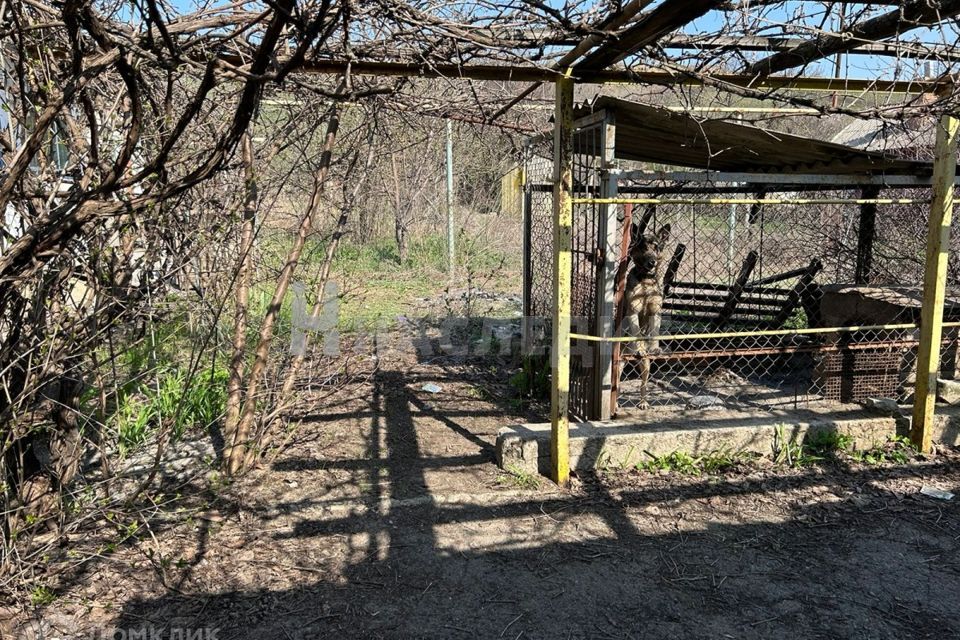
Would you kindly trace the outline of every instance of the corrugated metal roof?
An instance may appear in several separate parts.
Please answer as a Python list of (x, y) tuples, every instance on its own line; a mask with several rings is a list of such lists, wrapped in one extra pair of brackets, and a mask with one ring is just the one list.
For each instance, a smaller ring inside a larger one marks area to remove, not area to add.
[(755, 126), (724, 121), (695, 118), (687, 114), (606, 96), (601, 96), (591, 103), (580, 106), (575, 111), (576, 119), (606, 109), (614, 113), (616, 125), (616, 158), (718, 171), (800, 174), (931, 174), (932, 163), (898, 158), (882, 153), (858, 149), (830, 142), (767, 130)]
[(890, 122), (879, 120), (855, 120), (833, 137), (832, 142), (868, 151), (892, 153), (896, 155), (904, 150), (921, 149), (932, 149), (935, 141), (936, 121), (933, 117), (919, 117), (900, 122)]

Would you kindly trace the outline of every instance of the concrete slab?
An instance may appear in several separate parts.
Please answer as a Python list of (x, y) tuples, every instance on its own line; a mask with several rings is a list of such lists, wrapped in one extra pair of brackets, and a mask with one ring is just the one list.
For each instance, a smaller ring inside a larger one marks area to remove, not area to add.
[[(571, 468), (579, 471), (615, 467), (628, 467), (650, 458), (647, 454), (659, 456), (681, 451), (696, 456), (719, 450), (773, 455), (777, 451), (779, 438), (802, 440), (808, 432), (827, 431), (849, 435), (857, 448), (868, 448), (909, 430), (909, 406), (902, 406), (900, 416), (882, 415), (867, 411), (857, 405), (834, 405), (829, 408), (771, 412), (721, 411), (690, 411), (679, 414), (632, 418), (626, 421), (571, 424), (570, 432)], [(549, 466), (549, 447), (550, 425), (546, 423), (507, 426), (498, 433), (496, 450), (498, 463), (502, 468), (520, 470), (527, 473), (547, 473)], [(934, 434), (935, 441), (953, 444), (960, 442), (960, 408), (938, 406), (938, 416)]]

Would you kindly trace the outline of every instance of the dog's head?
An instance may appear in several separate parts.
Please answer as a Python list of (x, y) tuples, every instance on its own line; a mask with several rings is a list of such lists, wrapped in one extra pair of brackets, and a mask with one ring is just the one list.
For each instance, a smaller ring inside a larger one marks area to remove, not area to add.
[(654, 277), (658, 274), (661, 262), (670, 234), (671, 228), (670, 224), (666, 224), (653, 234), (641, 234), (637, 225), (635, 223), (632, 228), (630, 256), (640, 277)]

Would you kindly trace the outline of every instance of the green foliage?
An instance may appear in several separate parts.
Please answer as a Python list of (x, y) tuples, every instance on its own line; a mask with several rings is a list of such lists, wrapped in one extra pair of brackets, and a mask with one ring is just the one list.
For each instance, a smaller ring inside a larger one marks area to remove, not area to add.
[(666, 470), (689, 475), (699, 475), (700, 471), (699, 463), (699, 459), (695, 458), (684, 452), (677, 451), (666, 455), (659, 456), (655, 456), (647, 452), (647, 455), (651, 457), (651, 460), (646, 462), (640, 462), (636, 465), (638, 470), (656, 472), (654, 471)]
[(900, 436), (896, 436), (889, 439), (886, 443), (877, 445), (864, 451), (853, 451), (849, 454), (854, 461), (870, 465), (893, 464), (905, 464), (918, 454), (910, 439)]
[(784, 323), (783, 328), (795, 330), (809, 328), (809, 321), (806, 312), (801, 308), (797, 308)]
[(44, 585), (38, 585), (32, 590), (30, 598), (31, 604), (36, 607), (46, 606), (52, 603), (56, 600), (56, 595), (50, 588)]
[(796, 468), (807, 466), (822, 461), (823, 457), (815, 454), (805, 448), (803, 442), (794, 435), (786, 436), (786, 425), (780, 423), (776, 428), (774, 443), (774, 463)]
[(541, 356), (527, 356), (523, 360), (521, 369), (509, 378), (509, 383), (517, 392), (522, 399), (545, 400), (550, 397), (550, 363), (548, 358)]
[(838, 453), (845, 452), (851, 448), (853, 444), (853, 438), (849, 435), (835, 431), (823, 430), (809, 431), (803, 441), (803, 448), (807, 455), (813, 458), (822, 459), (829, 457), (835, 457)]
[(110, 419), (110, 426), (116, 434), (119, 451), (121, 456), (125, 456), (131, 451), (136, 449), (146, 441), (149, 436), (154, 417), (152, 406), (141, 396), (123, 394), (114, 413)]
[(112, 430), (116, 433), (118, 445), (121, 455), (125, 455), (142, 445), (159, 425), (170, 425), (174, 439), (179, 439), (191, 428), (205, 428), (220, 418), (225, 406), (228, 371), (218, 368), (211, 371), (200, 371), (189, 381), (185, 372), (174, 369), (166, 370), (158, 374), (155, 386), (144, 385), (138, 392), (122, 394), (116, 410), (111, 419)]
[(540, 488), (540, 478), (538, 475), (529, 473), (515, 466), (509, 466), (506, 470), (498, 475), (497, 480), (498, 484), (511, 486), (515, 488), (527, 490), (535, 490)]
[(718, 474), (730, 471), (748, 462), (751, 456), (745, 452), (734, 452), (726, 447), (709, 453), (701, 457), (699, 461), (700, 468), (707, 474)]

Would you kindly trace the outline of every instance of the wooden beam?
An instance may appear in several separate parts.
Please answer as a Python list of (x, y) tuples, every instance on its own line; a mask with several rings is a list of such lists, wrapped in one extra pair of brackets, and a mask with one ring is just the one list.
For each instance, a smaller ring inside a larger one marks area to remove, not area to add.
[(951, 116), (943, 116), (938, 125), (936, 141), (933, 195), (928, 225), (923, 297), (920, 325), (920, 339), (918, 351), (915, 395), (910, 436), (913, 443), (921, 452), (930, 453), (932, 446), (932, 430), (938, 377), (951, 223), (956, 172), (958, 132), (958, 118)]
[(618, 62), (647, 46), (655, 43), (664, 36), (682, 27), (723, 4), (723, 0), (664, 0), (659, 5), (639, 18), (613, 40), (601, 46), (586, 56), (574, 68), (578, 71), (589, 70), (598, 71)]
[(556, 81), (554, 155), (554, 230), (553, 309), (551, 363), (551, 477), (558, 485), (565, 486), (569, 481), (569, 417), (571, 304), (573, 149), (573, 129), (574, 81), (567, 76)]
[[(613, 205), (601, 205), (599, 211), (597, 237), (603, 248), (603, 259), (597, 265), (597, 314), (595, 320), (600, 336), (613, 337), (616, 331), (615, 320), (615, 294), (618, 265), (618, 242), (622, 236), (618, 227), (618, 207)], [(603, 109), (603, 120), (600, 124), (603, 160), (600, 190), (601, 197), (616, 198), (618, 183), (615, 152), (616, 131), (615, 114)], [(597, 413), (589, 419), (609, 420), (616, 409), (611, 404), (613, 383), (612, 378), (612, 345), (608, 343), (599, 343), (596, 353), (597, 358), (595, 372)]]
[[(859, 285), (866, 285), (870, 283), (872, 269), (873, 245), (876, 233), (876, 218), (878, 205), (874, 203), (860, 204), (860, 210), (854, 281)], [(880, 187), (871, 185), (864, 188), (861, 193), (862, 199), (877, 199), (880, 194)]]
[(835, 54), (848, 52), (857, 49), (860, 45), (893, 37), (922, 26), (933, 26), (960, 13), (960, 0), (942, 0), (938, 3), (927, 0), (913, 0), (900, 7), (878, 17), (853, 25), (842, 35), (825, 35), (806, 41), (788, 50), (771, 55), (749, 66), (745, 74), (752, 76), (764, 76), (813, 62)]

